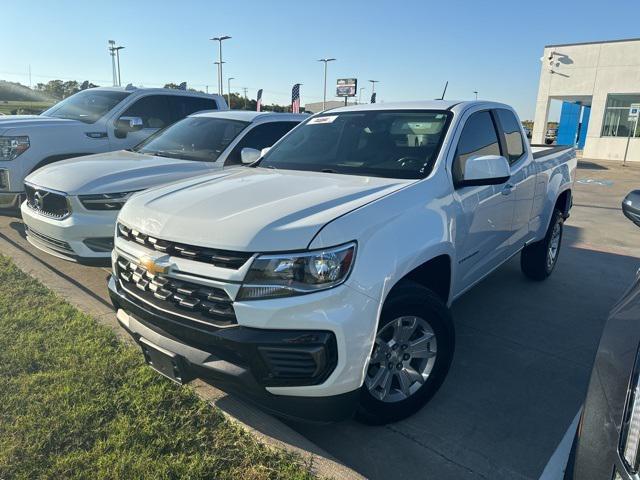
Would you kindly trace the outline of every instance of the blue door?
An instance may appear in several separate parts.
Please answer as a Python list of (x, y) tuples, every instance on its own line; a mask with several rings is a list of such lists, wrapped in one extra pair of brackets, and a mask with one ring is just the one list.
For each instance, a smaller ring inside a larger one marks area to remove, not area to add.
[(586, 136), (588, 128), (591, 107), (585, 106), (583, 108), (582, 119), (580, 127), (580, 130), (578, 138), (578, 148), (583, 150), (586, 142)]
[(557, 145), (575, 145), (577, 137), (579, 123), (580, 119), (581, 105), (576, 103), (563, 102), (557, 136)]

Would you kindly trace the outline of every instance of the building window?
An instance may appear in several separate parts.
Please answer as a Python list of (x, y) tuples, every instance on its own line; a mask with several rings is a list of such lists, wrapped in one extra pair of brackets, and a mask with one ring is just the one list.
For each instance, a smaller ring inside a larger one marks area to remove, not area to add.
[(609, 136), (622, 137), (628, 137), (630, 134), (635, 137), (640, 137), (640, 127), (637, 122), (628, 120), (630, 106), (633, 104), (640, 104), (640, 94), (610, 94), (607, 98), (607, 102), (605, 110), (602, 129), (601, 136), (605, 137)]

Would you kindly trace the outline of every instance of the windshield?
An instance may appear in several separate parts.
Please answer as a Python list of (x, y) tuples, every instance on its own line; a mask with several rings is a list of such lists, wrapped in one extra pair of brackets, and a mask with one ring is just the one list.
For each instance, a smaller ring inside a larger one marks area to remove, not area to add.
[(130, 92), (118, 91), (109, 91), (88, 89), (77, 93), (61, 101), (42, 113), (43, 116), (77, 120), (87, 123), (94, 123), (112, 109), (125, 98), (130, 94)]
[(296, 170), (304, 170), (395, 178), (418, 179), (428, 175), (438, 154), (446, 129), (450, 113), (443, 111), (366, 111), (333, 114), (329, 113), (314, 117), (303, 125), (295, 129), (271, 150), (260, 163), (260, 167)]
[(220, 118), (202, 117), (188, 117), (155, 134), (137, 146), (134, 151), (142, 153), (194, 161), (216, 161), (219, 156), (250, 122), (238, 121)]

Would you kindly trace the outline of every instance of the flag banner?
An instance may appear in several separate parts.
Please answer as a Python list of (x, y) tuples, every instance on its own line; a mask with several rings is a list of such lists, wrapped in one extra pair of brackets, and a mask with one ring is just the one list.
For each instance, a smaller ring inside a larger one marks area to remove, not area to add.
[(187, 82), (182, 82), (178, 87), (178, 89), (183, 90), (187, 90)]
[(291, 109), (292, 113), (299, 113), (300, 111), (300, 88), (301, 84), (298, 83), (293, 86), (292, 91), (292, 98)]
[(259, 112), (261, 111), (263, 89), (259, 89), (257, 93), (256, 111)]
[(376, 104), (376, 95), (378, 95), (374, 92), (373, 94), (372, 92), (370, 103), (374, 104), (375, 102)]

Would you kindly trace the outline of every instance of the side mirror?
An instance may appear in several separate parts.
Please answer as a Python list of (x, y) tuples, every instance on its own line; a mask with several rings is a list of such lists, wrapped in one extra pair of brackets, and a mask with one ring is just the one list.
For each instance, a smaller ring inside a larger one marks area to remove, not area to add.
[(497, 185), (505, 182), (511, 177), (509, 164), (505, 157), (496, 155), (485, 155), (481, 156), (467, 158), (461, 180), (457, 182), (457, 186), (468, 186)]
[(241, 149), (241, 160), (242, 164), (251, 164), (257, 161), (261, 157), (261, 153), (259, 150), (252, 148), (246, 147)]
[(142, 118), (138, 117), (121, 117), (116, 120), (115, 131), (115, 136), (118, 138), (126, 138), (127, 133), (141, 130), (144, 126)]
[(622, 209), (625, 216), (638, 226), (640, 226), (640, 190), (634, 190), (629, 193), (624, 199), (622, 203)]

